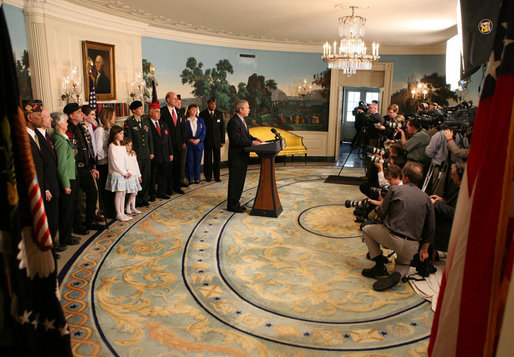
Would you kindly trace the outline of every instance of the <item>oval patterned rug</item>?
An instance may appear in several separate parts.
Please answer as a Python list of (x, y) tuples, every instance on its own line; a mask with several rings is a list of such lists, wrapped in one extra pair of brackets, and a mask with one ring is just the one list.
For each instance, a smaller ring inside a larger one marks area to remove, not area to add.
[[(277, 169), (277, 186), (284, 211), (277, 219), (226, 212), (226, 182), (198, 185), (184, 195), (152, 204), (131, 224), (117, 222), (87, 245), (65, 275), (61, 286), (63, 303), (70, 327), (75, 355), (164, 356), (181, 355), (288, 356), (345, 355), (425, 355), (433, 316), (429, 304), (416, 295), (408, 284), (402, 283), (386, 292), (375, 292), (370, 288), (374, 280), (363, 277), (360, 271), (374, 264), (365, 258), (366, 248), (360, 237), (359, 225), (353, 222), (352, 209), (344, 208), (344, 200), (361, 198), (358, 187), (323, 183), (327, 176), (333, 174), (336, 168), (297, 166)], [(259, 177), (257, 170), (249, 170), (242, 201), (251, 209)]]

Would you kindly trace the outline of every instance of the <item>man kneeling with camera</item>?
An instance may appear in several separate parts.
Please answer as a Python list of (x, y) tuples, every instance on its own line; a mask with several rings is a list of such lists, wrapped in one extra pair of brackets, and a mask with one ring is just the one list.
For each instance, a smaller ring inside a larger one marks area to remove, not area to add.
[[(363, 269), (362, 274), (366, 277), (379, 279), (373, 284), (373, 289), (379, 291), (385, 290), (395, 286), (408, 271), (410, 261), (419, 248), (419, 257), (422, 262), (429, 257), (428, 248), (433, 238), (435, 230), (435, 218), (433, 206), (429, 197), (417, 187), (423, 179), (423, 170), (420, 165), (413, 163), (407, 165), (402, 169), (403, 179), (403, 185), (392, 186), (385, 196), (382, 203), (376, 210), (383, 223), (368, 225), (363, 228), (363, 238), (368, 248), (369, 255), (376, 264), (371, 268)], [(395, 264), (394, 272), (389, 275), (385, 266), (387, 259), (382, 253), (381, 246), (395, 251), (397, 256)]]

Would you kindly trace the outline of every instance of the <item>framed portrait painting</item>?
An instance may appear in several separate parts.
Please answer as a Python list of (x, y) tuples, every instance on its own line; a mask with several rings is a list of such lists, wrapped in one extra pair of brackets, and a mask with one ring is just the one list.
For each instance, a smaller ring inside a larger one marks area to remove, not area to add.
[(116, 100), (116, 82), (115, 59), (115, 46), (113, 45), (87, 41), (83, 41), (83, 53), (84, 79), (86, 99), (89, 99), (89, 76), (91, 76), (95, 87), (97, 101)]

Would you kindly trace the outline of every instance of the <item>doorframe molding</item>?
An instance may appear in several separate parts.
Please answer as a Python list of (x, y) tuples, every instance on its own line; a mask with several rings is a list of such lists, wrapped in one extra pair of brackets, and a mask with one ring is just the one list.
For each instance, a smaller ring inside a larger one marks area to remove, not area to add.
[(373, 64), (372, 70), (359, 71), (350, 77), (346, 75), (340, 70), (331, 70), (330, 98), (329, 111), (329, 124), (327, 142), (328, 156), (333, 156), (336, 161), (339, 153), (340, 132), (341, 128), (342, 87), (346, 86), (361, 87), (373, 87), (380, 88), (381, 93), (379, 107), (379, 111), (383, 116), (389, 104), (392, 93), (392, 84), (394, 68), (394, 63), (390, 62), (378, 62)]

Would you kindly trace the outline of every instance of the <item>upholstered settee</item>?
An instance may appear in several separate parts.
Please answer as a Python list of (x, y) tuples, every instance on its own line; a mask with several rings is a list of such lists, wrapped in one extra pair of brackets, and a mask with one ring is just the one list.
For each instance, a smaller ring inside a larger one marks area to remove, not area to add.
[[(307, 153), (307, 148), (303, 144), (303, 137), (302, 137), (279, 128), (274, 128), (285, 140), (286, 145), (284, 149), (277, 156), (290, 156), (294, 159), (294, 156), (304, 155), (306, 161)], [(271, 131), (272, 127), (261, 126), (259, 127), (253, 127), (248, 129), (251, 135), (265, 141), (271, 140), (275, 139), (275, 134)], [(257, 155), (253, 152), (250, 153), (251, 157), (257, 157)]]

